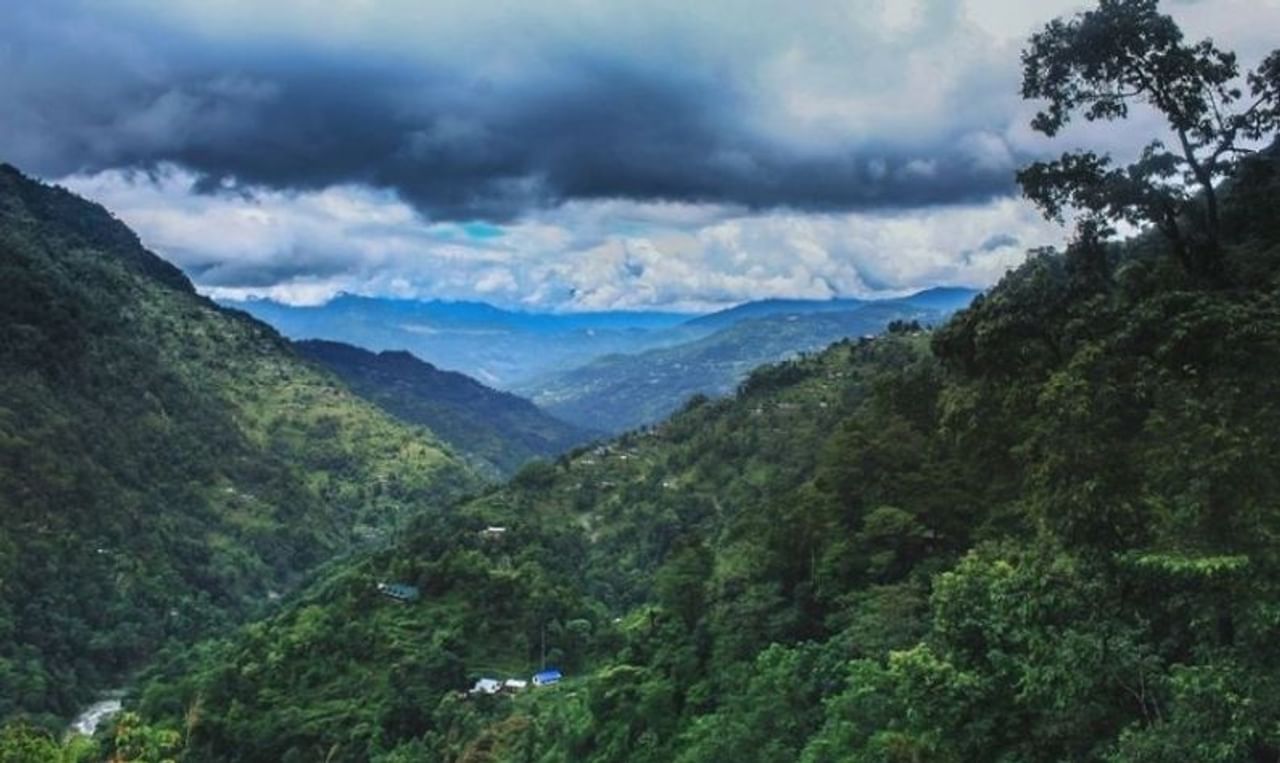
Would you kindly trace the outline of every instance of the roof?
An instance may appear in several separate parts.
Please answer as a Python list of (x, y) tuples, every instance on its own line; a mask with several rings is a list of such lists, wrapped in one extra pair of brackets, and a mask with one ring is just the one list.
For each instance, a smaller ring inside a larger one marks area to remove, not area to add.
[(475, 694), (479, 693), (494, 694), (498, 692), (502, 687), (502, 682), (497, 679), (489, 678), (479, 678), (469, 693)]
[(405, 600), (416, 600), (420, 596), (419, 589), (415, 586), (402, 583), (378, 583), (378, 590), (383, 594), (396, 599)]
[(537, 683), (542, 682), (556, 681), (562, 678), (562, 674), (559, 670), (549, 669), (534, 674), (533, 681)]

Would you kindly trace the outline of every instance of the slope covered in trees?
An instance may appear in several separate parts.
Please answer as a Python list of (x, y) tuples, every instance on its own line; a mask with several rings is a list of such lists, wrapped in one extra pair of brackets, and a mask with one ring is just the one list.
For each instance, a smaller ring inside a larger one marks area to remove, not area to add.
[[(543, 761), (1276, 760), (1280, 750), (1280, 666), (1276, 662), (1280, 447), (1280, 245), (1277, 159), (1265, 154), (1244, 167), (1226, 207), (1223, 267), (1209, 282), (1183, 268), (1158, 239), (1036, 256), (933, 335), (899, 333), (759, 370), (730, 401), (696, 400), (665, 424), (559, 461), (527, 468), (508, 486), (420, 522), (403, 545), (339, 569), (279, 616), (195, 653), (154, 676), (138, 705), (151, 722), (183, 730), (189, 760), (394, 760)], [(544, 631), (550, 660), (570, 675), (567, 685), (505, 697), (463, 698), (476, 676), (524, 676), (539, 666)], [(424, 598), (407, 606), (377, 596), (375, 583), (391, 578), (419, 585)], [(481, 532), (492, 524), (509, 528), (499, 540)]]
[(441, 370), (405, 351), (372, 352), (346, 344), (312, 339), (294, 344), (299, 353), (327, 368), (346, 382), (353, 391), (407, 422), (427, 427), (487, 475), (509, 477), (521, 466), (535, 457), (551, 458), (591, 438), (591, 433), (554, 418), (528, 400), (490, 388), (463, 374)]
[[(1235, 63), (1208, 44), (1188, 45), (1149, 0), (1102, 0), (1098, 12), (1048, 26), (1024, 60), (1029, 78), (1048, 73), (1052, 119), (1085, 105), (1094, 119), (1123, 117), (1135, 78), (1184, 136), (1184, 152), (1113, 174), (1097, 163), (1045, 165), (1023, 179), (1051, 215), (1069, 204), (1083, 215), (1077, 237), (1065, 252), (1042, 251), (931, 335), (901, 325), (882, 340), (839, 343), (818, 354), (759, 369), (727, 400), (696, 399), (659, 427), (521, 471), (511, 483), (445, 511), (420, 516), (398, 545), (337, 565), (274, 616), (178, 656), (148, 674), (105, 749), (130, 760), (144, 743), (192, 761), (877, 761), (1276, 761), (1280, 759), (1280, 419), (1280, 161), (1275, 148), (1233, 162), (1212, 195), (1167, 186), (1221, 136), (1214, 125), (1183, 120), (1216, 112), (1233, 125), (1218, 88)], [(472, 678), (525, 676), (545, 660), (566, 671), (565, 683), (506, 696), (468, 696)], [(401, 602), (379, 595), (379, 582), (416, 585), (421, 598)], [(1104, 235), (1120, 219), (1151, 227), (1125, 244)], [(0, 744), (36, 746), (41, 742), (18, 727), (0, 735)], [(1273, 62), (1252, 83), (1265, 96), (1280, 70)], [(1277, 99), (1264, 100), (1248, 113), (1275, 119)]]
[(944, 293), (924, 292), (919, 297), (861, 302), (854, 300), (753, 302), (688, 322), (687, 328), (715, 332), (683, 343), (632, 354), (607, 355), (579, 367), (538, 379), (521, 389), (552, 414), (574, 423), (616, 433), (662, 421), (693, 395), (723, 396), (732, 393), (751, 371), (762, 364), (780, 361), (802, 352), (813, 352), (843, 338), (879, 333), (892, 321), (938, 323), (971, 299), (975, 293), (960, 289)]
[(96, 690), (112, 686), (170, 639), (192, 640), (251, 610), (313, 567), (363, 540), (383, 535), (409, 512), (440, 503), (477, 483), (469, 470), (427, 430), (408, 428), (349, 392), (337, 379), (305, 362), (269, 327), (198, 297), (180, 271), (145, 250), (131, 232), (100, 207), (2, 166), (0, 170), (0, 719), (20, 712), (50, 724), (75, 712)]

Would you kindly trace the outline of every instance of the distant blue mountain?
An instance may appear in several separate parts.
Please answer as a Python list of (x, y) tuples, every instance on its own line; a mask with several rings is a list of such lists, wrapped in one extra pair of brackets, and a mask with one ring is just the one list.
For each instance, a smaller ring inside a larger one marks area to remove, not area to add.
[(638, 353), (692, 342), (745, 321), (779, 316), (850, 312), (869, 305), (885, 305), (946, 314), (968, 304), (977, 292), (969, 289), (937, 288), (890, 300), (835, 299), (831, 300), (772, 299), (750, 302), (707, 315), (670, 312), (619, 311), (576, 313), (542, 313), (507, 310), (482, 302), (421, 301), (342, 295), (321, 306), (297, 307), (266, 300), (224, 301), (223, 305), (244, 310), (295, 340), (320, 339), (341, 342), (375, 351), (405, 350), (440, 368), (464, 373), (501, 390), (529, 389), (532, 382), (585, 365), (605, 355)]
[(712, 328), (717, 330), (731, 326), (743, 320), (763, 318), (777, 315), (851, 311), (867, 303), (862, 300), (850, 298), (825, 300), (781, 299), (770, 299), (748, 302), (723, 310), (689, 320), (685, 325)]
[(710, 328), (716, 330), (732, 326), (744, 320), (784, 315), (805, 315), (819, 313), (849, 312), (873, 303), (908, 305), (912, 307), (949, 313), (967, 306), (979, 292), (973, 289), (958, 287), (935, 287), (903, 297), (895, 298), (866, 300), (853, 298), (840, 298), (824, 300), (784, 299), (770, 299), (748, 302), (727, 309), (690, 319), (684, 325), (688, 327)]
[(756, 367), (804, 352), (818, 350), (844, 338), (880, 333), (893, 321), (936, 324), (971, 302), (978, 292), (966, 289), (933, 289), (901, 298), (881, 300), (770, 300), (753, 302), (689, 321), (685, 327), (711, 328), (715, 331), (682, 343), (629, 354), (617, 354), (596, 359), (585, 365), (534, 380), (519, 389), (551, 413), (568, 422), (616, 433), (662, 420), (694, 394), (716, 396), (728, 394)]
[(342, 342), (375, 351), (406, 350), (440, 368), (458, 371), (502, 389), (542, 374), (579, 365), (603, 354), (636, 351), (692, 339), (710, 330), (683, 327), (692, 314), (682, 313), (628, 311), (560, 314), (511, 311), (478, 302), (417, 301), (342, 295), (321, 306), (291, 306), (268, 300), (223, 301), (222, 305), (244, 310), (295, 340), (320, 339)]
[(895, 300), (907, 303), (920, 308), (950, 313), (967, 307), (980, 292), (973, 289), (958, 287), (935, 287)]
[(567, 330), (588, 329), (635, 329), (648, 330), (676, 326), (690, 319), (691, 313), (624, 311), (565, 313), (543, 313), (506, 310), (484, 302), (392, 299), (341, 294), (323, 305), (297, 307), (266, 300), (253, 300), (227, 303), (252, 312), (269, 312), (279, 315), (289, 314), (294, 321), (326, 321), (337, 317), (367, 321), (374, 319), (403, 321), (408, 320), (428, 321), (434, 328), (487, 328), (557, 333)]

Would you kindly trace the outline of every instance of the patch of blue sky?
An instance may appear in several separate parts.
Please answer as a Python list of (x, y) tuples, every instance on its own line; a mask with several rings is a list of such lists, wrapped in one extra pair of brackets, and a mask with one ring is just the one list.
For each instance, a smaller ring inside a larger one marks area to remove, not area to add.
[(500, 227), (481, 221), (472, 221), (460, 225), (459, 227), (464, 234), (469, 238), (473, 240), (488, 240), (501, 237), (505, 235), (505, 231)]

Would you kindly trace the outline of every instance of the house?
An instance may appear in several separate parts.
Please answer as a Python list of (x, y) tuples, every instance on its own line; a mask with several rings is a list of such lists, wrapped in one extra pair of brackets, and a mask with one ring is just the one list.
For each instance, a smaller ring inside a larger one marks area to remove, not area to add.
[(490, 539), (497, 539), (503, 537), (507, 531), (507, 528), (500, 526), (488, 526), (479, 533), (483, 538)]
[(562, 678), (562, 672), (553, 669), (544, 670), (533, 675), (532, 682), (535, 686), (539, 687), (553, 685), (559, 683)]
[(416, 601), (420, 595), (419, 589), (415, 586), (402, 583), (389, 583), (381, 582), (377, 584), (377, 590), (382, 594), (394, 600), (402, 602), (409, 602)]
[(489, 678), (479, 678), (469, 692), (470, 695), (484, 694), (491, 695), (496, 694), (501, 690), (503, 686), (502, 682), (497, 679)]
[(519, 692), (525, 690), (527, 687), (529, 682), (521, 679), (509, 678), (503, 684), (503, 689), (510, 692)]

